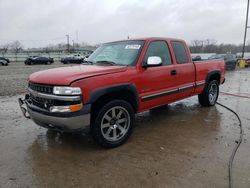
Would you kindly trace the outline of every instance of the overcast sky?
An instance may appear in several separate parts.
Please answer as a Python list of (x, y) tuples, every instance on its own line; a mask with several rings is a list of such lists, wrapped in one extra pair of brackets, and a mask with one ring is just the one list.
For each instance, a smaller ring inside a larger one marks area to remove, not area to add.
[(70, 42), (77, 40), (76, 33), (78, 33), (78, 41), (93, 44), (106, 42), (116, 40), (125, 39), (129, 35), (131, 38), (156, 36), (181, 38), (189, 42), (195, 39), (214, 39), (219, 43), (233, 43), (238, 44), (243, 42), (243, 38), (247, 0), (139, 0), (40, 0), (0, 0), (0, 45), (14, 40), (18, 40), (26, 47), (42, 47), (50, 44), (62, 42), (66, 43), (66, 34), (70, 34)]

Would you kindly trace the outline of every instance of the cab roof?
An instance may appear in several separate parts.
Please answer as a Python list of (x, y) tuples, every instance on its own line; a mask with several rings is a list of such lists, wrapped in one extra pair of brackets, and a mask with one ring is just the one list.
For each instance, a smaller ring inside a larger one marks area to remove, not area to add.
[(146, 37), (144, 38), (134, 38), (122, 40), (114, 41), (113, 42), (129, 41), (139, 40), (144, 41), (160, 40), (173, 41), (183, 41), (185, 40), (175, 38), (171, 38), (161, 37)]

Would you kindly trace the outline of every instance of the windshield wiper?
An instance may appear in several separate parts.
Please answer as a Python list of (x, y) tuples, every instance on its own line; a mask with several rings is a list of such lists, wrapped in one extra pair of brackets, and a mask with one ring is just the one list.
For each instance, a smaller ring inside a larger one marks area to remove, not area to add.
[(111, 61), (101, 60), (103, 61), (97, 61), (94, 63), (99, 64), (105, 64), (112, 65), (116, 65), (116, 63)]
[(85, 61), (87, 60), (84, 61), (80, 64), (91, 64), (92, 66), (93, 62), (91, 61)]

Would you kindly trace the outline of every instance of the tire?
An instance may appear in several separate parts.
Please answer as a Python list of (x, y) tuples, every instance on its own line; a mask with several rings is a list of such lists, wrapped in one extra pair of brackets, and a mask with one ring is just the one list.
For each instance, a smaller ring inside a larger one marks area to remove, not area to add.
[(219, 92), (219, 85), (217, 80), (214, 80), (210, 81), (208, 85), (205, 88), (203, 92), (204, 93), (202, 93), (198, 95), (199, 103), (203, 106), (210, 107), (208, 106), (213, 106), (215, 105), (218, 98)]
[(127, 141), (131, 134), (133, 130), (135, 118), (135, 114), (133, 109), (131, 105), (127, 102), (123, 100), (115, 100), (108, 102), (105, 104), (98, 110), (97, 111), (93, 110), (94, 114), (92, 114), (93, 117), (91, 125), (91, 133), (94, 139), (97, 143), (99, 145), (106, 148), (113, 148), (121, 145)]
[(48, 65), (50, 65), (52, 63), (49, 61), (45, 63)]

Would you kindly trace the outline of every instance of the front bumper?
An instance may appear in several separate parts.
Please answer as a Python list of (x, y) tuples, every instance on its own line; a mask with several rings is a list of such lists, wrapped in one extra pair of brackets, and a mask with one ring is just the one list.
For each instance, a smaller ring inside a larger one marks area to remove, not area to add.
[(54, 129), (64, 132), (73, 132), (80, 131), (84, 129), (90, 125), (90, 117), (91, 105), (89, 104), (84, 105), (83, 107), (80, 111), (74, 112), (52, 113), (31, 104), (28, 99), (19, 99), (19, 103), (22, 111), (25, 117), (30, 118), (37, 124), (40, 126), (47, 128)]

